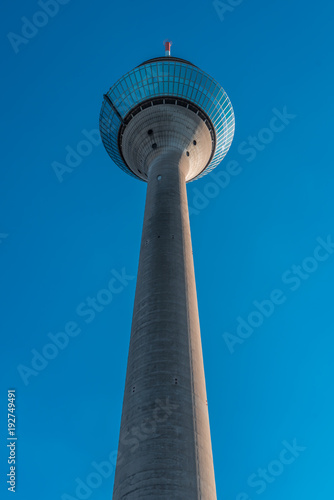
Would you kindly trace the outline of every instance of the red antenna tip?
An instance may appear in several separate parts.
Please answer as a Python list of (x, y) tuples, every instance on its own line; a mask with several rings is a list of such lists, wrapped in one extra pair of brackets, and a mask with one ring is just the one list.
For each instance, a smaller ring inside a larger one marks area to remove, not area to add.
[(171, 49), (172, 41), (171, 41), (167, 39), (162, 43), (164, 43), (165, 49), (165, 56), (170, 56), (171, 54)]

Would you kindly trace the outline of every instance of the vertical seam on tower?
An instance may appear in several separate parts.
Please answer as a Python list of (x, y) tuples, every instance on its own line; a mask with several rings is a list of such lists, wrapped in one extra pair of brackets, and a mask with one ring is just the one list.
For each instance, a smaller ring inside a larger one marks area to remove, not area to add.
[[(196, 468), (197, 490), (199, 500), (202, 498), (201, 491), (200, 471), (199, 464), (198, 452), (197, 435), (197, 419), (196, 415), (195, 394), (194, 388), (193, 365), (192, 346), (192, 342), (190, 324), (189, 307), (188, 284), (187, 259), (186, 258), (187, 255), (185, 247), (185, 232), (184, 221), (182, 213), (183, 206), (182, 205), (182, 198), (180, 195), (181, 203), (180, 211), (181, 213), (181, 219), (183, 230), (183, 252), (184, 262), (185, 270), (184, 268), (186, 298), (187, 316), (188, 338), (189, 357), (190, 367), (190, 375), (192, 394), (191, 392), (192, 403), (193, 413), (192, 411), (193, 419), (194, 435), (195, 455), (196, 457), (195, 462)], [(180, 165), (178, 166), (179, 172), (179, 189), (181, 189)], [(188, 227), (190, 227), (189, 213), (188, 215)], [(186, 201), (186, 209), (188, 213), (187, 198)], [(185, 189), (186, 189), (186, 186), (181, 186)], [(190, 244), (191, 242), (191, 235), (190, 237)], [(185, 184), (185, 178), (184, 181)]]

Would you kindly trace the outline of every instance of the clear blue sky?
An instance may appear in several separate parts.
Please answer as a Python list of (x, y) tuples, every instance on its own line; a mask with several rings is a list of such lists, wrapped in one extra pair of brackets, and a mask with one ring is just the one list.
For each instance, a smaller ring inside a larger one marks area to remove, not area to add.
[[(101, 310), (82, 316), (88, 297), (96, 297), (116, 273), (136, 276), (145, 198), (145, 185), (126, 175), (113, 164), (101, 145), (81, 143), (97, 127), (102, 95), (119, 77), (146, 59), (163, 55), (163, 38), (173, 39), (173, 55), (192, 61), (220, 82), (232, 101), (236, 117), (236, 134), (230, 151), (215, 173), (223, 172), (219, 182), (211, 175), (188, 185), (192, 232), (218, 500), (265, 500), (333, 498), (333, 369), (334, 197), (332, 136), (333, 112), (332, 22), (334, 11), (332, 2), (298, 3), (285, 0), (231, 1), (216, 7), (211, 1), (159, 2), (63, 1), (43, 16), (37, 1), (5, 2), (1, 19), (2, 90), (0, 215), (1, 337), (0, 462), (2, 471), (0, 498), (10, 498), (4, 478), (8, 471), (6, 390), (17, 389), (17, 500), (111, 499), (113, 480), (112, 464), (102, 479), (92, 464), (107, 461), (117, 448), (135, 284), (135, 279), (122, 279), (110, 303)], [(67, 147), (82, 151), (59, 181), (53, 167), (56, 162), (66, 164)], [(66, 346), (56, 348), (53, 336), (66, 329), (70, 333)], [(227, 178), (227, 164), (237, 161), (236, 175)], [(45, 351), (51, 360), (35, 360), (33, 370), (32, 358)], [(91, 485), (76, 492), (77, 478)], [(37, 30), (22, 17), (41, 25)]]

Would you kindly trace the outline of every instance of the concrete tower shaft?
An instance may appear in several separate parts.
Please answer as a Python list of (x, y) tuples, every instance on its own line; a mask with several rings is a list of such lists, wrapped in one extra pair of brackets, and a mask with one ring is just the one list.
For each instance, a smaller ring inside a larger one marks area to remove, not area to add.
[(186, 179), (192, 169), (191, 157), (182, 152), (172, 150), (162, 152), (152, 160), (148, 167), (148, 185), (129, 352), (119, 444), (119, 454), (116, 470), (113, 500), (163, 499), (168, 500), (216, 500), (216, 494), (202, 353), (186, 189)]

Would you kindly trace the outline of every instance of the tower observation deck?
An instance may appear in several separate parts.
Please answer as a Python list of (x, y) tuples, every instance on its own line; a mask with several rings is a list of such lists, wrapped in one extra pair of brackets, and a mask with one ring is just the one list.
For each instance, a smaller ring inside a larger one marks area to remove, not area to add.
[(167, 41), (165, 56), (146, 61), (119, 79), (104, 96), (100, 116), (100, 130), (103, 143), (110, 157), (123, 171), (147, 183), (147, 193), (131, 332), (113, 496), (113, 500), (216, 500), (216, 492), (205, 381), (187, 200), (186, 183), (202, 177), (218, 165), (227, 153), (234, 135), (234, 115), (231, 103), (222, 87), (211, 77), (188, 61), (170, 56), (170, 45)]

